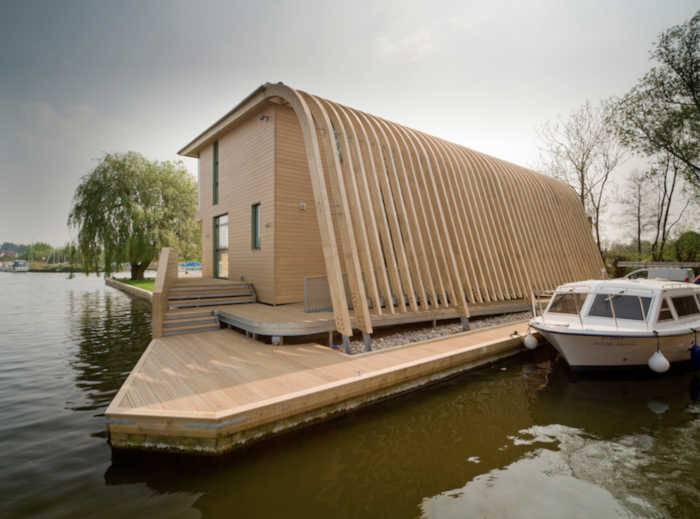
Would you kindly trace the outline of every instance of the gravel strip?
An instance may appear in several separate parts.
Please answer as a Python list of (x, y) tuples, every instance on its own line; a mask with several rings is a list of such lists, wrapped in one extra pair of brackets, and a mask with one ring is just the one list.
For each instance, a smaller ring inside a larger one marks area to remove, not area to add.
[[(380, 329), (373, 337), (372, 350), (376, 351), (396, 346), (458, 334), (463, 331), (460, 323), (451, 321), (443, 324), (438, 324), (435, 328), (431, 325), (418, 328), (403, 329), (382, 335)], [(525, 320), (531, 318), (531, 312), (518, 312), (470, 319), (470, 330)], [(364, 343), (360, 340), (350, 340), (350, 354), (364, 353)]]

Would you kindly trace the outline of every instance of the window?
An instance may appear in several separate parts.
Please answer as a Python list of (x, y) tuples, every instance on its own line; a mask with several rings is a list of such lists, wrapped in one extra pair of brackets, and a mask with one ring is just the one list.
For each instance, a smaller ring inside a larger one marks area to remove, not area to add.
[(667, 299), (663, 297), (659, 313), (658, 321), (674, 320), (674, 318), (670, 309)]
[(256, 203), (251, 206), (251, 248), (255, 250), (261, 249), (261, 216), (260, 203)]
[(647, 318), (651, 301), (651, 297), (643, 297), (628, 295), (604, 294), (597, 295), (589, 312), (589, 316), (602, 317), (643, 321)]
[(672, 302), (677, 314), (679, 318), (700, 313), (700, 311), (698, 308), (696, 300), (692, 295), (686, 295), (688, 296), (672, 297)]
[(219, 142), (215, 141), (213, 145), (213, 153), (212, 176), (212, 199), (213, 205), (218, 204), (219, 200)]
[(549, 312), (569, 314), (578, 314), (587, 296), (587, 293), (568, 293), (564, 294), (556, 294), (553, 299), (551, 304), (547, 311)]
[(216, 216), (213, 220), (214, 248), (214, 277), (221, 278), (228, 278), (228, 214)]
[(589, 311), (589, 316), (600, 317), (605, 317), (612, 318), (612, 312), (610, 302), (610, 295), (606, 294), (601, 294), (596, 296), (592, 305)]

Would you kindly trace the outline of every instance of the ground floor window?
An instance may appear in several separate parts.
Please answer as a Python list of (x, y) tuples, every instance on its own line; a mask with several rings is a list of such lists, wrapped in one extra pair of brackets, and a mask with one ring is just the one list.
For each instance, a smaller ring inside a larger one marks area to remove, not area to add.
[(228, 258), (228, 215), (224, 214), (214, 218), (213, 222), (214, 246), (214, 277), (219, 278), (228, 278), (229, 274), (228, 269), (229, 265)]

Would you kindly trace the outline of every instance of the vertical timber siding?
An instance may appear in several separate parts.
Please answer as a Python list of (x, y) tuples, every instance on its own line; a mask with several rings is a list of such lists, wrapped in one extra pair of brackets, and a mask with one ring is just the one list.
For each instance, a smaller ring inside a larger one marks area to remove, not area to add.
[[(263, 202), (263, 253), (253, 265), (249, 253), (238, 256), (232, 249), (231, 277), (243, 271), (270, 302), (299, 302), (303, 296), (303, 278), (325, 273), (328, 277), (337, 328), (344, 335), (352, 334), (347, 302), (351, 301), (355, 315), (354, 327), (371, 334), (373, 316), (385, 313), (426, 312), (426, 320), (435, 309), (454, 308), (459, 315), (469, 317), (469, 304), (527, 300), (532, 291), (551, 289), (562, 283), (600, 276), (602, 266), (584, 210), (572, 189), (558, 181), (524, 168), (281, 84), (265, 84), (180, 152), (190, 156), (201, 156), (200, 187), (203, 204), (212, 198), (207, 173), (211, 163), (211, 142), (219, 136), (221, 144), (222, 206), (240, 202), (247, 219), (250, 203)], [(255, 173), (236, 177), (235, 198), (227, 202), (227, 149), (236, 147), (240, 160), (249, 159), (240, 169)], [(277, 118), (273, 132), (242, 121), (261, 106)], [(236, 235), (242, 227), (238, 226), (238, 215), (231, 215), (231, 247), (249, 243), (249, 236)], [(210, 212), (203, 218), (204, 250), (211, 249)], [(251, 196), (271, 196), (275, 200), (275, 214), (265, 210), (265, 200), (253, 200)], [(273, 222), (276, 249), (272, 251), (267, 222)], [(349, 291), (342, 282), (346, 275)]]
[[(219, 204), (212, 204), (212, 143), (202, 150), (199, 159), (200, 211), (202, 219), (202, 236), (203, 276), (213, 275), (213, 218), (219, 214), (229, 213), (229, 279), (236, 281), (243, 279), (254, 284), (259, 300), (266, 303), (275, 303), (274, 271), (275, 197), (275, 167), (274, 156), (275, 130), (274, 109), (267, 105), (263, 110), (252, 115), (235, 128), (219, 136)], [(251, 206), (255, 203), (261, 203), (261, 249), (253, 250), (251, 246)]]
[[(304, 278), (308, 276), (318, 276), (326, 274), (310, 176), (301, 129), (296, 115), (289, 107), (277, 106), (276, 111), (276, 208), (275, 267), (276, 303), (302, 302), (304, 298)], [(303, 210), (299, 204), (305, 205)]]

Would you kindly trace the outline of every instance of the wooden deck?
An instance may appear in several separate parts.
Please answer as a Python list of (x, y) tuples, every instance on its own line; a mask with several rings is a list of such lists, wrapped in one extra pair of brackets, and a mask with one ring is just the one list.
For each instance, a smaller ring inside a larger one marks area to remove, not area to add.
[[(259, 303), (223, 305), (214, 308), (215, 315), (223, 322), (252, 333), (269, 336), (292, 336), (309, 335), (335, 331), (334, 313), (330, 311), (308, 313), (304, 311), (304, 305), (300, 303), (273, 306)], [(386, 313), (380, 316), (373, 316), (373, 323), (376, 328), (412, 323), (444, 320), (457, 318), (459, 313), (453, 308), (426, 311), (390, 314)], [(513, 302), (474, 305), (471, 309), (472, 317), (529, 310), (530, 306), (526, 301), (511, 301)], [(358, 328), (354, 315), (351, 311), (351, 322), (354, 329)]]
[(480, 364), (518, 352), (521, 340), (512, 332), (525, 333), (528, 326), (524, 321), (465, 333), (446, 338), (363, 354), (350, 356), (317, 344), (275, 347), (256, 341), (230, 330), (158, 338), (153, 340), (106, 411), (111, 442), (114, 447), (208, 453), (222, 453), (249, 442), (281, 431), (324, 419), (394, 394), (413, 389)]

